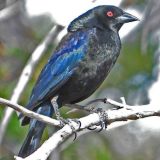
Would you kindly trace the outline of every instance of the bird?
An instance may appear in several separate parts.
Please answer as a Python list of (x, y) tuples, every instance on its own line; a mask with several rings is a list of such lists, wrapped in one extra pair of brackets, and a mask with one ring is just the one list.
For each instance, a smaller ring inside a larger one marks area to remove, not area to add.
[[(93, 8), (87, 11), (76, 18), (69, 24), (67, 29), (67, 33), (61, 41), (55, 50), (42, 70), (34, 86), (28, 103), (26, 106), (26, 108), (40, 114), (50, 117), (54, 114), (55, 111), (51, 101), (56, 96), (56, 103), (59, 108), (67, 104), (74, 104), (79, 102), (87, 98), (94, 93), (106, 78), (109, 73), (111, 69), (114, 65), (120, 53), (121, 47), (121, 41), (119, 35), (119, 31), (123, 24), (134, 21), (139, 19), (130, 14), (115, 6), (107, 5), (102, 5)], [(23, 126), (29, 124), (29, 129), (28, 134), (19, 152), (19, 157), (26, 157), (32, 153), (39, 148), (42, 135), (45, 128), (46, 124), (35, 119), (32, 119), (21, 114), (21, 121)]]

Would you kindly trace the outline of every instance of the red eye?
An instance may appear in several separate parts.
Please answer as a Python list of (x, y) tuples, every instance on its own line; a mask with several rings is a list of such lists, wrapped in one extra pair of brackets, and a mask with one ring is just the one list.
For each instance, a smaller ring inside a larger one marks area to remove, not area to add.
[(113, 17), (113, 12), (111, 11), (109, 11), (105, 14), (109, 17)]

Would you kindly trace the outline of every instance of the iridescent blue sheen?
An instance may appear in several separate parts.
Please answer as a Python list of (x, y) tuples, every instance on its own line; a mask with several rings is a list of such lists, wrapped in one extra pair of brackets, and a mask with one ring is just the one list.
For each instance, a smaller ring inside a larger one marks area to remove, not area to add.
[(64, 43), (62, 47), (56, 50), (56, 51), (50, 58), (48, 62), (42, 71), (36, 84), (32, 92), (30, 100), (27, 106), (28, 108), (32, 108), (32, 106), (39, 103), (42, 99), (48, 98), (51, 93), (53, 97), (55, 93), (56, 94), (57, 89), (59, 89), (69, 78), (73, 73), (75, 69), (78, 64), (83, 58), (84, 56), (87, 52), (87, 48), (88, 36), (89, 32), (85, 32), (81, 31), (72, 35), (72, 33), (69, 37)]

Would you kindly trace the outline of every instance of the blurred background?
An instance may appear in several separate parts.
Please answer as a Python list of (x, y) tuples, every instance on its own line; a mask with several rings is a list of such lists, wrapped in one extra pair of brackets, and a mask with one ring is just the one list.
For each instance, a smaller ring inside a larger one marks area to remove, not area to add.
[[(8, 99), (13, 98), (14, 90), (25, 65), (32, 60), (31, 56), (34, 52), (34, 69), (31, 78), (20, 95), (15, 102), (25, 106), (33, 86), (39, 73), (61, 38), (65, 35), (66, 31), (65, 27), (69, 24), (69, 22), (80, 14), (93, 7), (99, 5), (107, 4), (119, 6), (130, 13), (138, 17), (141, 21), (125, 25), (120, 32), (122, 43), (122, 50), (118, 61), (104, 83), (94, 95), (89, 98), (89, 100), (98, 97), (107, 97), (120, 102), (120, 97), (125, 97), (127, 104), (134, 105), (139, 105), (151, 103), (156, 107), (160, 107), (159, 103), (160, 77), (160, 0), (80, 0), (0, 0), (0, 97)], [(99, 133), (93, 132), (88, 133), (80, 137), (71, 144), (63, 143), (63, 152), (61, 147), (51, 155), (50, 160), (82, 160), (135, 160), (160, 160), (160, 118), (149, 118), (124, 125), (108, 131)], [(13, 156), (17, 154), (22, 144), (27, 132), (28, 126), (21, 127), (15, 111), (12, 115), (11, 110), (7, 111), (5, 107), (0, 106), (0, 160), (12, 160)], [(80, 117), (86, 115), (81, 111), (69, 114), (64, 114), (69, 110), (66, 106), (61, 111), (64, 117)], [(51, 36), (41, 51), (35, 52), (38, 46), (41, 46), (42, 42), (46, 42), (47, 35), (51, 31)], [(43, 139), (45, 140), (53, 131), (53, 128), (48, 128), (45, 132)], [(8, 112), (10, 117), (5, 124), (5, 128), (2, 124)], [(106, 108), (109, 106), (102, 104), (97, 104), (97, 106)]]

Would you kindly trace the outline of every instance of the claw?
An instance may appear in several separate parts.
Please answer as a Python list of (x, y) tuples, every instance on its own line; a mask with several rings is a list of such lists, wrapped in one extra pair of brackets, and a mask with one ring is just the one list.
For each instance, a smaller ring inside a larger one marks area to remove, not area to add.
[(105, 130), (106, 130), (108, 125), (107, 126), (107, 122), (104, 123)]
[(75, 131), (73, 132), (75, 136), (74, 137), (73, 141), (75, 141), (77, 137), (77, 132)]
[[(101, 128), (99, 128), (101, 129), (97, 131), (100, 132), (104, 129), (107, 129), (107, 118), (108, 116), (106, 112), (101, 109), (103, 108), (98, 108), (98, 110), (97, 108), (95, 112), (99, 114), (100, 120), (100, 124), (99, 124)], [(91, 127), (86, 128), (89, 130), (93, 130), (97, 129), (97, 127), (93, 128)], [(104, 99), (104, 101), (105, 101), (105, 100)]]
[(76, 122), (79, 126), (78, 129), (82, 128), (81, 127), (81, 122), (79, 120), (75, 119), (63, 119), (61, 118), (62, 125), (68, 124), (71, 128), (74, 135), (75, 135), (73, 141), (75, 141), (77, 137), (77, 133), (75, 129), (71, 123), (71, 121), (72, 121)]
[(104, 98), (103, 101), (103, 103), (107, 103), (107, 98)]
[(91, 127), (86, 128), (89, 130), (96, 130), (97, 128), (98, 127), (93, 128)]
[(77, 137), (77, 132), (76, 132), (74, 127), (69, 123), (68, 125), (70, 126), (74, 135), (74, 137), (73, 141), (75, 141)]
[(79, 126), (78, 131), (81, 127), (81, 122), (79, 121), (78, 120)]
[[(81, 122), (78, 120), (74, 119), (73, 121), (77, 123), (78, 125), (79, 123), (78, 131), (81, 127)], [(72, 132), (76, 135), (75, 136), (73, 140), (74, 142), (76, 140), (77, 136), (77, 132), (75, 131)], [(72, 130), (73, 130), (73, 129), (72, 128)]]
[(81, 122), (77, 119), (71, 119), (69, 120), (73, 121), (79, 125), (78, 130), (81, 128)]
[(100, 130), (97, 131), (100, 132), (102, 131), (104, 127), (104, 123), (102, 121), (100, 125), (101, 126)]

